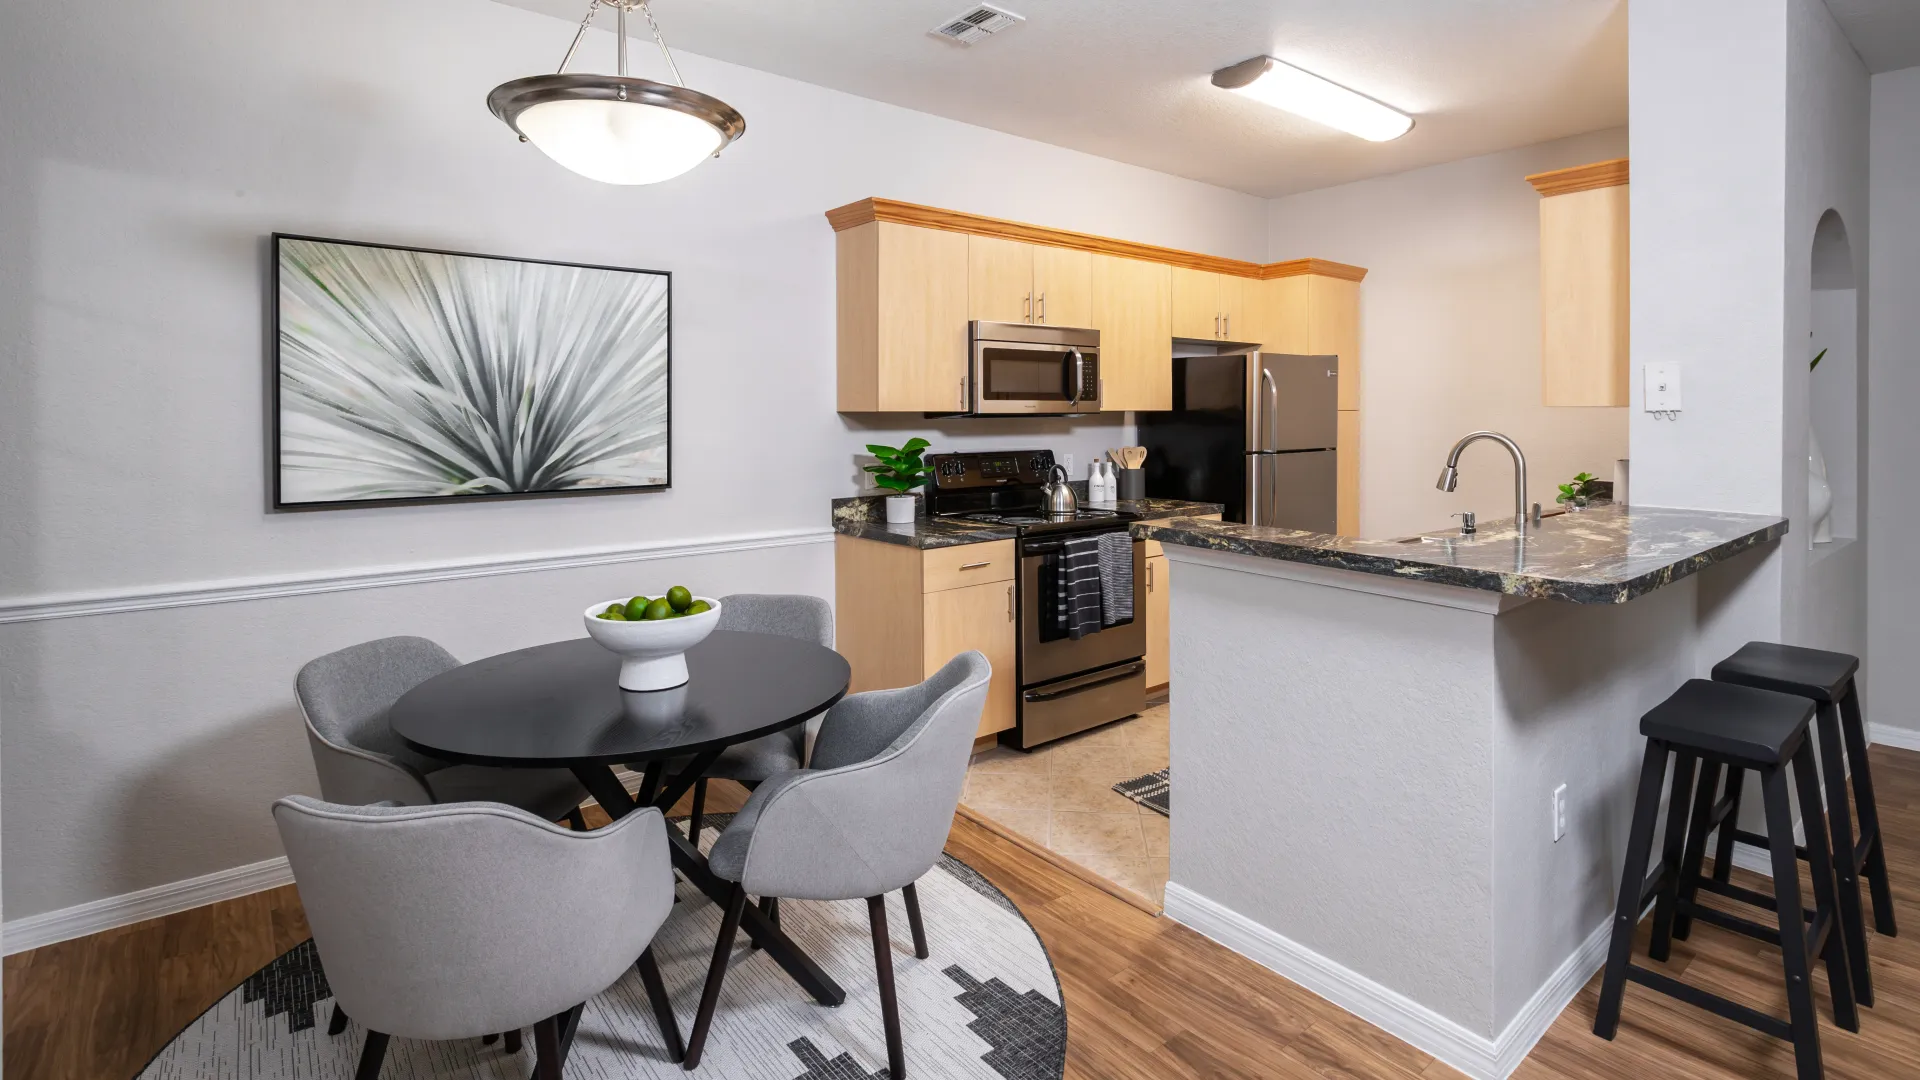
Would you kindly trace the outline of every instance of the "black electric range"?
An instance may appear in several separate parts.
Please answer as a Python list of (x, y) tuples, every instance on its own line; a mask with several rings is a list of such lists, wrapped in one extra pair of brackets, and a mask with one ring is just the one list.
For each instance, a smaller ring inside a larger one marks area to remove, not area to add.
[(1144, 514), (1087, 506), (1070, 515), (1049, 515), (1043, 491), (1056, 461), (1050, 450), (951, 453), (930, 456), (929, 514), (942, 518), (1017, 528), (1018, 556), (1014, 587), (1017, 615), (1016, 677), (1019, 689), (1015, 728), (1001, 733), (1001, 742), (1024, 749), (1138, 713), (1145, 707), (1145, 591), (1144, 544), (1133, 541), (1133, 619), (1075, 639), (1043, 632), (1043, 622), (1054, 609), (1040, 586), (1048, 559), (1057, 557), (1065, 542), (1083, 536), (1124, 531)]
[(1044, 490), (1056, 460), (1051, 450), (1027, 450), (936, 454), (927, 459), (932, 475), (928, 498), (928, 512), (935, 517), (1017, 528), (1021, 535), (1119, 530), (1145, 517), (1139, 513), (1086, 506), (1069, 515), (1048, 514)]

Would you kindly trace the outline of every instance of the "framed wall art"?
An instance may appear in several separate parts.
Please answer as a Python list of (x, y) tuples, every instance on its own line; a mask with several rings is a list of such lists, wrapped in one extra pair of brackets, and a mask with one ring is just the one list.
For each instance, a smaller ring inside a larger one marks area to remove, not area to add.
[(531, 260), (274, 234), (273, 506), (285, 510), (662, 490), (670, 485), (671, 278), (668, 272)]

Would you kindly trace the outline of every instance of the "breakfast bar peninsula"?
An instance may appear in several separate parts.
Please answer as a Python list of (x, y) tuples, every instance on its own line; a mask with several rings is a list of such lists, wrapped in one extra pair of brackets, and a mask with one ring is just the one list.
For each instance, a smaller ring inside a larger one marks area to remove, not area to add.
[(1603, 504), (1529, 524), (1482, 525), (1480, 531), (1376, 541), (1188, 518), (1133, 526), (1136, 534), (1162, 543), (1179, 585), (1171, 610), (1173, 807), (1167, 913), (1475, 1077), (1505, 1077), (1602, 961), (1641, 751), (1638, 717), (1700, 671), (1695, 640), (1716, 577), (1763, 559), (1788, 527), (1781, 518)]

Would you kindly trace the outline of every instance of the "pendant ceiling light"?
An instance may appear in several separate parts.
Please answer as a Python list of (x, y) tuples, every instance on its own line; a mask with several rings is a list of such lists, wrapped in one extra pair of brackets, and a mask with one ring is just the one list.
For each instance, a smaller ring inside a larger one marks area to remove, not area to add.
[[(615, 184), (651, 184), (682, 175), (744, 134), (745, 120), (738, 111), (714, 97), (686, 88), (645, 0), (593, 0), (555, 74), (516, 79), (496, 87), (487, 98), (492, 113), (560, 165), (595, 180)], [(613, 7), (617, 17), (617, 75), (570, 73), (566, 70), (600, 7)], [(674, 81), (671, 85), (628, 76), (627, 13), (637, 8), (646, 19)]]

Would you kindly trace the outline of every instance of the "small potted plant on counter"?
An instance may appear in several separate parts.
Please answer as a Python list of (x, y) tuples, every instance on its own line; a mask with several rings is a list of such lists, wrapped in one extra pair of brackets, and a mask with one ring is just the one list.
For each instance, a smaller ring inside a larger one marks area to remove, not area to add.
[(869, 444), (866, 449), (878, 459), (878, 463), (865, 466), (865, 471), (874, 475), (875, 483), (893, 493), (886, 497), (886, 521), (890, 524), (913, 523), (917, 514), (917, 501), (911, 492), (925, 484), (928, 471), (922, 460), (922, 453), (931, 444), (926, 440), (915, 436), (899, 448)]
[(1595, 479), (1594, 475), (1584, 471), (1577, 474), (1571, 482), (1558, 485), (1556, 501), (1570, 511), (1584, 510), (1589, 503), (1590, 495), (1588, 484)]

